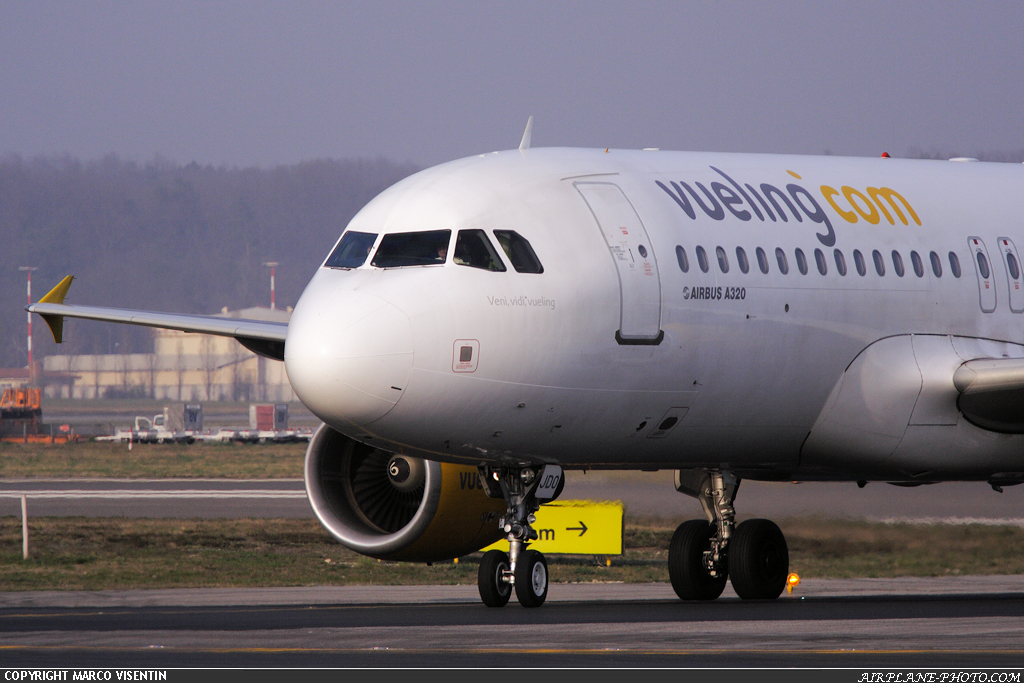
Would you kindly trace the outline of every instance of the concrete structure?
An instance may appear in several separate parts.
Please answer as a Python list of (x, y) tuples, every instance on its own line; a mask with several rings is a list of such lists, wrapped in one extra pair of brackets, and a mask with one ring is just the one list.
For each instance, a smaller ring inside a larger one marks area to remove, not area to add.
[(32, 379), (29, 367), (23, 367), (21, 368), (0, 368), (0, 392), (12, 388), (16, 389), (31, 386), (32, 384)]
[[(286, 402), (296, 400), (282, 363), (258, 357), (230, 338), (184, 333), (168, 330), (154, 330), (154, 352), (149, 354), (91, 355), (52, 355), (45, 358), (43, 368), (47, 381), (44, 391), (45, 397), (87, 399), (137, 396), (180, 401), (209, 401), (224, 400)], [(234, 311), (223, 310), (219, 316), (255, 320), (288, 321), (292, 310), (273, 310), (262, 306)]]

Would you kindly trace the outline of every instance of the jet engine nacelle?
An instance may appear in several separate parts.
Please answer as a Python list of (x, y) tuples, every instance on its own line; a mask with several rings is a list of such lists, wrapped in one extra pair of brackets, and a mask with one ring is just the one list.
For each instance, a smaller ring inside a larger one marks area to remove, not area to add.
[(488, 497), (481, 485), (476, 467), (436, 462), (392, 453), (362, 444), (323, 424), (311, 439), (305, 458), (305, 479), (308, 498), (320, 522), (341, 544), (358, 553), (379, 559), (428, 562), (448, 559), (473, 552), (496, 541), (504, 535), (497, 525), (505, 510), (505, 501)]

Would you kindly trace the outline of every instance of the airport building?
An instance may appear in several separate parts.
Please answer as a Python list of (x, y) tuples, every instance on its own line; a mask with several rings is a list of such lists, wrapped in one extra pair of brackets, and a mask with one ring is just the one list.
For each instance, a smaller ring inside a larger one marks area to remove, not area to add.
[[(260, 357), (247, 350), (232, 338), (184, 333), (171, 330), (154, 330), (154, 352), (147, 354), (52, 355), (43, 359), (44, 397), (74, 399), (147, 397), (179, 401), (247, 401), (286, 402), (297, 400), (285, 372), (284, 363)], [(219, 316), (253, 320), (288, 322), (292, 309), (279, 310), (262, 307), (254, 307), (234, 311), (222, 310)]]

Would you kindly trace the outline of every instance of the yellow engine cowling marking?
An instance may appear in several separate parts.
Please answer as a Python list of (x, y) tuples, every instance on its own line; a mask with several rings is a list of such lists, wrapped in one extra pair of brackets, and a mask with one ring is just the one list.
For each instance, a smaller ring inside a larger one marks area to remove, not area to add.
[(496, 541), (504, 535), (497, 525), (506, 508), (504, 500), (488, 498), (479, 481), (478, 470), (474, 467), (445, 463), (441, 463), (441, 496), (434, 517), (423, 535), (404, 549), (386, 559), (406, 561), (439, 561), (468, 554)]

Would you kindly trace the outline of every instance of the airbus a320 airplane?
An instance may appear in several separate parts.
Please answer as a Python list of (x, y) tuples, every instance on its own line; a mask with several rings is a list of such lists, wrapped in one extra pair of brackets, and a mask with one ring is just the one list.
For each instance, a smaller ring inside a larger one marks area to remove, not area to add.
[(287, 325), (63, 304), (70, 276), (29, 310), (44, 316), (59, 342), (63, 317), (87, 318), (229, 336), (263, 356), (283, 360), (296, 395), (324, 423), (309, 444), (304, 467), (308, 497), (319, 520), (339, 542), (360, 553), (385, 560), (432, 561), (464, 555), (505, 537), (510, 550), (486, 552), (479, 567), (479, 592), (487, 606), (506, 605), (513, 590), (524, 607), (541, 606), (548, 592), (546, 561), (530, 545), (535, 511), (560, 493), (566, 469), (675, 469), (677, 490), (699, 499), (708, 518), (681, 523), (671, 542), (668, 564), (673, 588), (683, 600), (718, 598), (728, 579), (742, 599), (777, 598), (788, 576), (788, 547), (777, 525), (761, 518), (735, 525), (734, 500), (741, 480), (880, 481), (911, 485), (953, 480), (987, 482), (994, 488), (1024, 482), (1024, 276), (1018, 251), (1024, 170), (1020, 165), (893, 159), (529, 148), (530, 125), (520, 148), (462, 159), (417, 173), (380, 194), (353, 218), (302, 294)]

